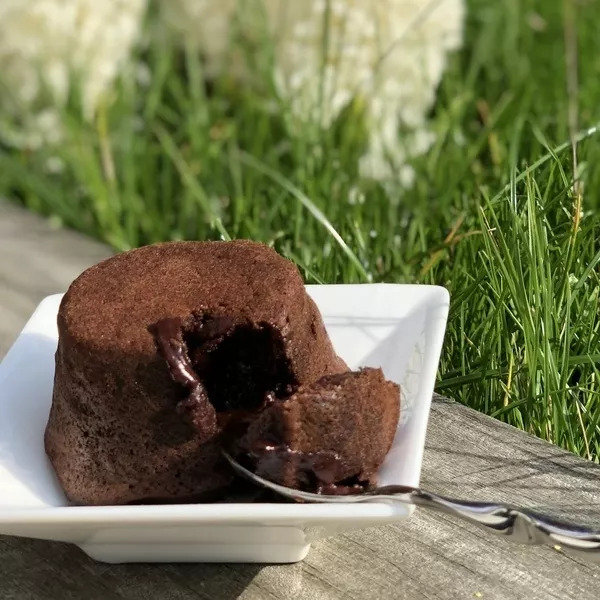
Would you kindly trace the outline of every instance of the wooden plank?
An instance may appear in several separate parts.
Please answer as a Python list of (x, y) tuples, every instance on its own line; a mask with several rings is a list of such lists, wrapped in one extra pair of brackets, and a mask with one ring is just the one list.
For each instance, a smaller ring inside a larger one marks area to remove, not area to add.
[(0, 200), (0, 355), (4, 354), (40, 300), (45, 296), (65, 290), (65, 285), (74, 279), (84, 268), (109, 256), (110, 252), (106, 246), (71, 231), (52, 227), (50, 222)]
[[(597, 598), (600, 593), (600, 568), (549, 549), (516, 545), (447, 516), (419, 511), (407, 522), (348, 533), (316, 543), (304, 562), (293, 565), (106, 565), (92, 561), (74, 546), (0, 536), (0, 598), (37, 599), (159, 599), (169, 600), (241, 598), (245, 600), (286, 599), (429, 599), (450, 600), (480, 598), (498, 600), (529, 600)], [(513, 502), (600, 526), (600, 467), (455, 403), (437, 397), (433, 406), (423, 467), (423, 486), (448, 495)], [(44, 220), (0, 204), (0, 345), (1, 356), (39, 300), (48, 293), (62, 291), (83, 268), (109, 254), (106, 248), (74, 233), (50, 228)]]

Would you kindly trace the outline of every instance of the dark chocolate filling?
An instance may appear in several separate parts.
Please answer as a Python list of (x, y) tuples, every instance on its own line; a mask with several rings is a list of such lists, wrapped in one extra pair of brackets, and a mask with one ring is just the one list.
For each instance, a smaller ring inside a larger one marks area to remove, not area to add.
[(230, 317), (212, 317), (204, 316), (190, 318), (189, 323), (177, 318), (169, 318), (161, 320), (149, 328), (174, 380), (189, 389), (189, 397), (179, 403), (178, 409), (193, 415), (198, 411), (225, 413), (256, 410), (262, 406), (266, 396), (278, 398), (287, 397), (298, 386), (291, 373), (280, 334), (268, 324), (251, 325), (247, 323), (235, 323)]
[(186, 417), (196, 429), (204, 432), (217, 434), (218, 428), (215, 411), (211, 404), (205, 387), (194, 370), (188, 354), (187, 348), (182, 338), (181, 319), (163, 319), (149, 329), (154, 336), (159, 350), (167, 364), (171, 375), (174, 381), (186, 387), (190, 393), (175, 406), (179, 414)]
[(266, 393), (279, 398), (287, 397), (297, 387), (297, 383), (291, 375), (281, 336), (276, 330), (267, 324), (250, 325), (244, 324), (223, 323), (220, 317), (221, 326), (216, 328), (212, 319), (188, 332), (184, 333), (184, 337), (194, 369), (202, 380), (212, 404), (218, 412), (256, 409), (262, 404)]

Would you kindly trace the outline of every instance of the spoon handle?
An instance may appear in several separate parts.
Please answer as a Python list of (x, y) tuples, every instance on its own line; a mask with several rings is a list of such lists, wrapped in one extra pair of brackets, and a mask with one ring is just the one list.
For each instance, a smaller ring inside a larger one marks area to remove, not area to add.
[(452, 499), (417, 488), (398, 485), (379, 487), (361, 494), (339, 495), (318, 494), (291, 489), (265, 479), (251, 472), (234, 460), (227, 452), (223, 451), (224, 456), (238, 474), (260, 486), (271, 490), (285, 497), (298, 501), (325, 503), (356, 503), (385, 501), (395, 503), (411, 504), (443, 512), (507, 537), (515, 542), (528, 544), (547, 545), (557, 549), (566, 549), (600, 565), (600, 531), (593, 531), (583, 527), (564, 523), (547, 516), (539, 515), (528, 510), (500, 503), (491, 503)]
[(551, 546), (558, 550), (562, 549), (574, 552), (589, 560), (600, 564), (600, 532), (558, 521), (550, 517), (536, 514), (526, 509), (512, 507), (501, 503), (491, 503), (456, 500), (437, 495), (420, 489), (404, 490), (400, 488), (395, 495), (393, 488), (397, 486), (378, 489), (377, 497), (404, 502), (408, 499), (416, 505), (441, 511), (505, 536), (514, 541), (520, 543)]

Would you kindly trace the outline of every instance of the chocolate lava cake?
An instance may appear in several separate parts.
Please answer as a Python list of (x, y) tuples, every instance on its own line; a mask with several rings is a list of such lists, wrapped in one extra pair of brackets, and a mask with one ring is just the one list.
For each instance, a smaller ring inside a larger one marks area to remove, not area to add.
[[(256, 449), (260, 440), (276, 432), (271, 423), (280, 418), (283, 435), (277, 442), (278, 448), (307, 453), (305, 464), (298, 467), (298, 482), (305, 482), (309, 470), (320, 484), (371, 476), (390, 447), (398, 419), (398, 390), (375, 369), (351, 374), (334, 351), (315, 303), (307, 296), (298, 268), (265, 245), (247, 241), (226, 242), (177, 242), (153, 245), (117, 255), (85, 271), (70, 287), (63, 299), (58, 313), (58, 342), (53, 400), (45, 436), (45, 448), (68, 499), (77, 504), (103, 505), (148, 502), (187, 502), (220, 500), (232, 484), (233, 474), (220, 455), (224, 429), (230, 434), (233, 423), (251, 423), (240, 435)], [(314, 452), (334, 453), (334, 477), (327, 477), (311, 457)], [(295, 481), (293, 461), (280, 460), (286, 483)], [(304, 428), (304, 436), (289, 432)], [(265, 460), (251, 454), (260, 466)]]

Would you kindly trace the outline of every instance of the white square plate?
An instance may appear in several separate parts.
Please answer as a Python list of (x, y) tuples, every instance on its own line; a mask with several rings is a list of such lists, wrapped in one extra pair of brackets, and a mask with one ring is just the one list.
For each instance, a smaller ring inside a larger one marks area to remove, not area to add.
[[(0, 533), (76, 543), (91, 557), (108, 562), (174, 561), (199, 562), (295, 562), (307, 556), (311, 541), (350, 529), (383, 524), (409, 517), (414, 507), (381, 503), (320, 505), (314, 504), (225, 504), (77, 507), (68, 504), (44, 452), (43, 435), (51, 402), (57, 334), (56, 317), (61, 295), (44, 298), (0, 366)], [(319, 307), (336, 350), (352, 368), (381, 365), (387, 377), (402, 385), (401, 417), (394, 444), (379, 472), (379, 483), (418, 486), (429, 411), (449, 307), (449, 295), (443, 287), (375, 284), (371, 285), (327, 285), (306, 287)]]

